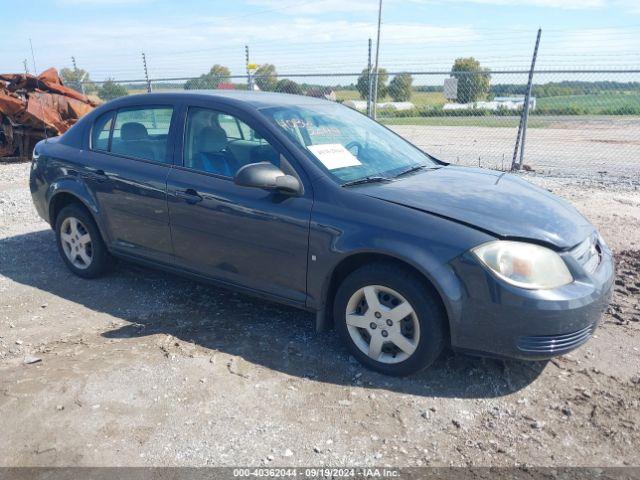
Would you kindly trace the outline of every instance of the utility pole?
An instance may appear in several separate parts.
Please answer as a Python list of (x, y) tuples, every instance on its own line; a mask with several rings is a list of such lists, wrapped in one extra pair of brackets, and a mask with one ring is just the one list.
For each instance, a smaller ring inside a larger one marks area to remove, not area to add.
[[(524, 100), (523, 111), (517, 136), (516, 144), (512, 161), (512, 170), (520, 170), (523, 164), (529, 113), (533, 78), (539, 45), (541, 37), (541, 28), (539, 28), (537, 34), (531, 65), (528, 78), (527, 88)], [(518, 147), (520, 143), (520, 155), (518, 160)]]
[(372, 41), (370, 37), (368, 40), (368, 84), (367, 107), (367, 114), (370, 118), (372, 115), (372, 93), (373, 89), (372, 80)]
[(29, 74), (28, 65), (27, 59), (24, 59), (23, 61), (24, 71), (25, 69), (25, 74), (27, 75)]
[(381, 22), (382, 4), (382, 0), (379, 0), (378, 22), (377, 31), (377, 37), (376, 44), (374, 76), (373, 95), (373, 100), (372, 111), (373, 113), (372, 118), (376, 119), (377, 109), (377, 100), (379, 69), (379, 58), (380, 38)]
[(147, 85), (147, 92), (150, 93), (152, 92), (152, 88), (151, 83), (149, 79), (147, 63), (146, 58), (144, 51), (142, 53), (143, 66), (144, 68), (145, 77)]

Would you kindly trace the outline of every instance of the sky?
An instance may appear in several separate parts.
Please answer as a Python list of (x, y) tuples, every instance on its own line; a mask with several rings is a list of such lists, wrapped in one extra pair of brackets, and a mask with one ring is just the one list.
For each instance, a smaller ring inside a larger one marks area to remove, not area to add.
[[(128, 80), (144, 78), (141, 54), (145, 51), (151, 78), (182, 78), (200, 75), (216, 63), (228, 66), (235, 75), (244, 75), (245, 45), (249, 46), (251, 62), (274, 63), (281, 74), (310, 73), (351, 73), (361, 71), (367, 64), (367, 41), (372, 38), (375, 46), (378, 0), (228, 0), (224, 1), (186, 0), (35, 0), (19, 3), (12, 0), (0, 0), (0, 7), (5, 15), (0, 46), (0, 72), (22, 72), (25, 58), (29, 71), (41, 71), (51, 66), (59, 68), (71, 66), (71, 56), (75, 57), (78, 67), (88, 70), (93, 80), (115, 79)], [(537, 29), (543, 29), (538, 68), (640, 68), (640, 0), (383, 0), (380, 52), (380, 65), (390, 71), (447, 71), (458, 56), (474, 56), (491, 69), (525, 70), (530, 63)], [(30, 49), (30, 38), (33, 45), (35, 64)]]

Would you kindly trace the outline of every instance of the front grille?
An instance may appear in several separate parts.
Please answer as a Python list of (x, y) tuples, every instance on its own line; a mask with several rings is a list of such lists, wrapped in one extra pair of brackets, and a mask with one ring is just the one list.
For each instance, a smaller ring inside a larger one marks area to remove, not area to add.
[(601, 260), (601, 247), (599, 242), (598, 235), (594, 233), (569, 252), (583, 268), (590, 274), (594, 273), (599, 265)]
[(586, 342), (591, 336), (595, 328), (593, 325), (591, 325), (575, 332), (559, 335), (535, 336), (523, 336), (518, 339), (517, 346), (521, 351), (533, 353), (557, 353), (574, 349)]

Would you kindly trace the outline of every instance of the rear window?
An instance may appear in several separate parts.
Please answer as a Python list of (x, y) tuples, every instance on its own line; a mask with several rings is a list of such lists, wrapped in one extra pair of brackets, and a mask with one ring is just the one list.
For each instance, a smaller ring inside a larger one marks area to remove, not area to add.
[(106, 151), (125, 156), (166, 163), (170, 163), (170, 156), (167, 151), (167, 143), (173, 112), (172, 107), (136, 107), (123, 109), (116, 112), (109, 112), (101, 116), (95, 121), (92, 133), (92, 146), (94, 150)]
[(93, 150), (108, 151), (109, 143), (109, 138), (115, 112), (111, 111), (100, 116), (95, 122), (92, 130), (91, 145)]

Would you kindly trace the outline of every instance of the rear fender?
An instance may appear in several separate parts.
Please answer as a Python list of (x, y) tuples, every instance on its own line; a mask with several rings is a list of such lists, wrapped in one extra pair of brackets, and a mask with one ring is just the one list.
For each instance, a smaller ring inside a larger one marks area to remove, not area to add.
[(47, 217), (49, 218), (51, 226), (55, 228), (55, 220), (52, 216), (52, 207), (57, 198), (61, 195), (66, 194), (74, 196), (79, 202), (88, 209), (97, 225), (103, 239), (109, 244), (106, 234), (107, 230), (101, 218), (99, 205), (94, 195), (84, 182), (80, 181), (76, 178), (62, 178), (52, 182), (46, 192), (45, 197), (47, 208)]

